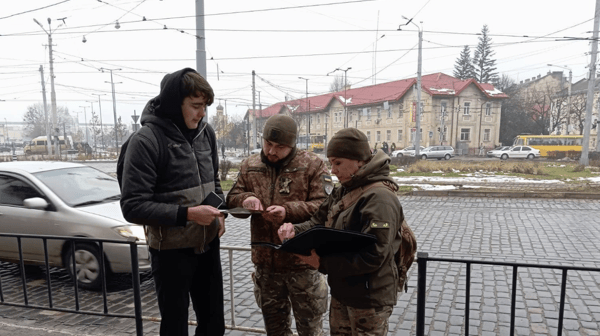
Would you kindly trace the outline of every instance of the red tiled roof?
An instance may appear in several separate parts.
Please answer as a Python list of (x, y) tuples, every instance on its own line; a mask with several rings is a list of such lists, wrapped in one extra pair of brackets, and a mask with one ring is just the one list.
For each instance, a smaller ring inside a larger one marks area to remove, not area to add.
[[(290, 101), (280, 102), (270, 106), (260, 111), (255, 109), (254, 113), (264, 118), (281, 113), (286, 110), (292, 113), (305, 113), (307, 110), (312, 112), (325, 110), (334, 98), (344, 104), (345, 100), (344, 97), (347, 97), (347, 106), (360, 106), (398, 100), (407, 93), (410, 88), (417, 83), (417, 78), (410, 78), (401, 80), (358, 88), (354, 88), (312, 97), (308, 97), (308, 109), (307, 106), (307, 99), (303, 98)], [(433, 96), (454, 96), (459, 94), (470, 85), (473, 84), (489, 98), (509, 98), (506, 94), (495, 89), (492, 84), (484, 84), (476, 82), (474, 79), (463, 80), (441, 73), (433, 74), (422, 76), (421, 81), (422, 90)], [(254, 114), (251, 109), (247, 112)]]

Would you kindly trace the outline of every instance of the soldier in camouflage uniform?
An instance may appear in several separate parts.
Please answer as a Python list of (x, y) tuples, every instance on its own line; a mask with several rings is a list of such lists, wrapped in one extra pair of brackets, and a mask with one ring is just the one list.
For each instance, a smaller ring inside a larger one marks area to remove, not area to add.
[[(325, 163), (317, 155), (296, 148), (297, 125), (292, 118), (282, 115), (276, 115), (269, 118), (265, 125), (263, 135), (263, 149), (260, 154), (252, 155), (242, 163), (237, 180), (227, 197), (228, 208), (241, 207), (257, 210), (264, 210), (263, 214), (253, 214), (251, 221), (251, 242), (266, 242), (282, 244), (276, 232), (284, 221), (298, 223), (308, 220), (317, 209), (326, 197), (322, 180), (329, 178)], [(252, 246), (252, 260), (255, 265), (253, 276), (255, 297), (258, 305), (262, 310), (267, 335), (292, 335), (290, 311), (293, 311), (296, 322), (296, 328), (300, 336), (322, 335), (322, 320), (327, 307), (328, 292), (324, 276), (292, 254), (261, 246)]]
[[(323, 226), (375, 235), (377, 241), (373, 246), (352, 252), (336, 253), (320, 256), (316, 255), (314, 251), (311, 257), (300, 257), (327, 275), (332, 297), (329, 318), (331, 335), (374, 336), (387, 335), (388, 321), (398, 297), (398, 288), (399, 274), (394, 257), (401, 244), (401, 224), (404, 219), (402, 207), (394, 191), (398, 187), (389, 175), (389, 166), (390, 158), (382, 151), (371, 154), (367, 138), (363, 133), (353, 127), (338, 131), (332, 138), (327, 149), (327, 155), (332, 167), (332, 173), (337, 176), (341, 186), (335, 188), (310, 220), (296, 225), (285, 223), (278, 232), (281, 239), (287, 239), (314, 226)], [(357, 189), (358, 198), (353, 203), (344, 201), (346, 195), (354, 194)], [(372, 187), (377, 184), (383, 187)]]

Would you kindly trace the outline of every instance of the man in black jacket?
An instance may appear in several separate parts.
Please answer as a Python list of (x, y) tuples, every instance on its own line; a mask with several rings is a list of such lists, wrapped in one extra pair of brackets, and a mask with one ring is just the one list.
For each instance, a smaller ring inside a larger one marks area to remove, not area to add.
[(191, 297), (198, 324), (194, 335), (224, 335), (223, 285), (219, 249), (219, 238), (225, 231), (224, 218), (216, 208), (200, 203), (213, 191), (224, 200), (218, 176), (218, 153), (214, 131), (204, 120), (206, 107), (212, 104), (214, 97), (213, 90), (206, 80), (193, 69), (186, 68), (165, 76), (162, 81), (160, 94), (148, 102), (141, 117), (142, 128), (133, 135), (128, 144), (123, 168), (121, 208), (125, 219), (130, 222), (145, 225), (148, 243), (150, 247), (152, 268), (161, 316), (160, 335), (188, 335), (188, 316), (189, 298)]

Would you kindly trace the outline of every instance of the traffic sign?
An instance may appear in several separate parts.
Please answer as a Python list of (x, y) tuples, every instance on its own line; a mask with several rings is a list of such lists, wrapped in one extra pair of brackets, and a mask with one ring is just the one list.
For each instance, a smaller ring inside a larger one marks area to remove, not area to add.
[(136, 123), (137, 123), (139, 116), (137, 115), (133, 115), (131, 116), (135, 124)]

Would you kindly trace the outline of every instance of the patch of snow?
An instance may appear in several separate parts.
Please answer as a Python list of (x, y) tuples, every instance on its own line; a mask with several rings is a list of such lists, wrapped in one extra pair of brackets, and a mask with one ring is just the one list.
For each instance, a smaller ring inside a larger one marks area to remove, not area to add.
[(408, 183), (416, 181), (423, 182), (444, 182), (451, 183), (455, 182), (457, 183), (480, 182), (503, 183), (521, 183), (558, 184), (562, 184), (565, 182), (558, 180), (544, 180), (528, 179), (512, 176), (488, 176), (482, 180), (481, 176), (475, 177), (465, 176), (467, 177), (443, 177), (421, 176), (413, 176), (411, 177), (394, 177), (394, 181), (401, 183)]
[(351, 97), (347, 99), (346, 99), (342, 96), (338, 96), (338, 97), (343, 103), (348, 104), (352, 104), (352, 97)]
[(455, 90), (447, 88), (429, 88), (429, 90), (433, 91), (442, 92), (450, 94), (455, 94)]
[(503, 92), (495, 88), (494, 90), (485, 90), (488, 94), (494, 96), (492, 95), (502, 94)]

